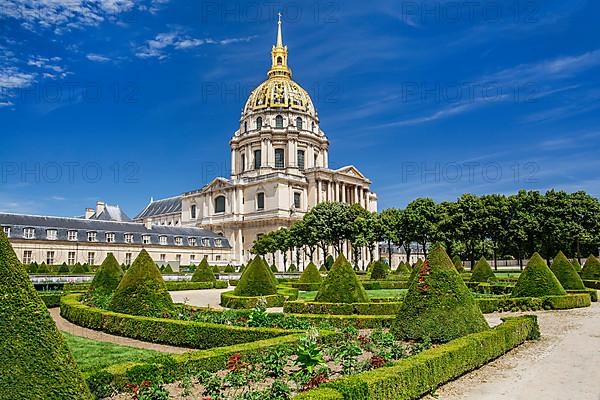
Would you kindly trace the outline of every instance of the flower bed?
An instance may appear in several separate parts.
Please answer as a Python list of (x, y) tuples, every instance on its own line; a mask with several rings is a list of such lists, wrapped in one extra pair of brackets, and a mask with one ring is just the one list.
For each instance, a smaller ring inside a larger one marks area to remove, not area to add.
[(250, 309), (259, 306), (263, 306), (268, 308), (275, 307), (282, 307), (286, 300), (296, 300), (298, 297), (298, 289), (285, 286), (279, 286), (277, 290), (279, 292), (275, 295), (263, 296), (235, 296), (234, 291), (230, 291), (222, 293), (220, 302), (221, 306), (233, 309)]
[(348, 399), (391, 400), (404, 400), (417, 399), (442, 384), (454, 379), (487, 363), (525, 342), (539, 337), (539, 329), (535, 315), (516, 318), (508, 318), (500, 325), (492, 329), (460, 338), (395, 363), (391, 366), (350, 376), (328, 383), (317, 389), (298, 395), (297, 400), (321, 400), (325, 399), (336, 400)]
[(299, 314), (318, 314), (341, 315), (396, 315), (402, 303), (398, 302), (381, 302), (359, 303), (324, 303), (314, 302), (288, 301), (284, 305), (284, 313)]
[(80, 326), (108, 333), (155, 343), (161, 343), (170, 345), (200, 349), (205, 349), (227, 345), (232, 345), (266, 339), (285, 335), (295, 332), (289, 330), (265, 328), (247, 328), (189, 321), (144, 317), (112, 312), (87, 306), (79, 302), (80, 295), (70, 295), (61, 298), (61, 316), (73, 323)]

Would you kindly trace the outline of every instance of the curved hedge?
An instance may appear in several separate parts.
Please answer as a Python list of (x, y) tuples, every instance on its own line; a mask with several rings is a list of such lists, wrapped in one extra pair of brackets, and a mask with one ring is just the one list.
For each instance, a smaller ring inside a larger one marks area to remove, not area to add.
[(262, 328), (249, 328), (207, 323), (138, 316), (113, 312), (87, 306), (79, 302), (80, 295), (65, 295), (61, 300), (61, 316), (73, 323), (83, 327), (117, 335), (155, 343), (159, 343), (182, 347), (202, 349), (238, 344), (277, 337), (294, 332), (280, 329)]
[(536, 317), (531, 315), (515, 318), (506, 318), (503, 323), (491, 329), (465, 336), (394, 363), (390, 366), (342, 378), (323, 385), (316, 389), (298, 395), (295, 400), (349, 400), (410, 400), (420, 398), (433, 389), (466, 373), (476, 369), (516, 347), (528, 340), (538, 339), (540, 335)]
[(81, 400), (90, 400), (92, 397), (62, 336), (51, 317), (45, 305), (36, 292), (25, 270), (19, 261), (4, 233), (0, 230), (0, 399), (20, 399), (53, 400), (58, 399)]
[(579, 308), (591, 306), (591, 297), (589, 293), (572, 294), (556, 296), (534, 297), (528, 297), (514, 298), (510, 297), (490, 298), (481, 298), (477, 299), (477, 304), (483, 313), (501, 312), (512, 311), (510, 312), (525, 311), (552, 310), (557, 310)]
[(237, 296), (234, 291), (225, 292), (220, 294), (220, 305), (223, 307), (235, 309), (248, 309), (258, 307), (256, 306), (262, 305), (267, 308), (278, 307), (282, 307), (286, 300), (286, 296), (278, 294), (263, 296)]
[(293, 302), (287, 301), (284, 305), (284, 313), (299, 314), (317, 314), (340, 315), (396, 315), (402, 303), (400, 302), (361, 303), (330, 303), (308, 302), (297, 301)]
[(532, 256), (520, 276), (511, 294), (512, 297), (532, 297), (555, 296), (566, 295), (566, 292), (557, 278), (547, 265), (544, 259), (536, 252)]

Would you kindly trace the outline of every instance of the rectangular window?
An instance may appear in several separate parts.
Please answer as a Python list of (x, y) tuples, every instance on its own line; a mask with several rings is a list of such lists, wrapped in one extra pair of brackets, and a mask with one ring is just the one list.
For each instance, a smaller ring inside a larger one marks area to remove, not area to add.
[(176, 257), (176, 261), (180, 263), (182, 258), (183, 257), (179, 254), (177, 254)]
[(132, 260), (132, 253), (126, 253), (125, 256), (125, 263), (126, 265), (130, 265)]
[(197, 207), (196, 205), (192, 205), (191, 208), (191, 219), (196, 219), (197, 215)]
[(27, 250), (23, 252), (23, 264), (31, 264), (32, 262), (32, 251)]
[(275, 168), (284, 168), (285, 162), (285, 158), (284, 149), (275, 149)]
[(106, 242), (109, 243), (115, 243), (115, 233), (107, 233), (106, 236)]
[(97, 240), (97, 232), (88, 232), (87, 236), (88, 242), (96, 242)]
[(189, 247), (190, 246), (195, 247), (197, 244), (197, 239), (195, 238), (188, 238)]
[(175, 240), (175, 244), (178, 246), (182, 246), (183, 244), (183, 238), (181, 237), (176, 237)]
[(6, 226), (4, 228), (3, 226), (3, 231), (5, 235), (9, 238), (10, 238), (11, 230), (11, 228)]
[(245, 154), (242, 154), (241, 157), (241, 172), (244, 172), (246, 167), (246, 159)]
[(24, 231), (23, 235), (25, 239), (35, 239), (35, 229), (33, 228), (25, 228)]
[(297, 155), (298, 168), (302, 170), (306, 169), (305, 168), (305, 151), (303, 150), (298, 150)]
[(55, 261), (55, 252), (53, 251), (47, 251), (47, 253), (46, 264), (50, 266), (50, 265), (54, 265)]
[(191, 256), (190, 254), (190, 263), (193, 264), (195, 262), (196, 258), (196, 256), (192, 254)]
[(296, 209), (300, 209), (301, 207), (301, 193), (297, 192), (295, 192), (294, 195), (294, 206)]
[(132, 244), (133, 242), (133, 234), (125, 234), (125, 242), (128, 244)]
[(57, 230), (51, 229), (50, 229), (46, 231), (47, 235), (47, 240), (57, 240)]
[(91, 266), (94, 265), (95, 265), (95, 252), (88, 252), (88, 257), (87, 264)]
[(254, 169), (258, 169), (262, 167), (261, 166), (262, 160), (261, 161), (262, 154), (261, 150), (255, 150), (254, 153)]
[(210, 240), (208, 239), (202, 239), (202, 246), (205, 247), (210, 247)]
[(160, 241), (160, 245), (167, 245), (167, 237), (165, 236), (161, 236), (159, 240)]
[(223, 244), (221, 239), (215, 239), (215, 247), (222, 247), (222, 243)]
[(265, 194), (263, 193), (258, 193), (257, 196), (257, 209), (260, 210), (264, 210), (265, 206)]
[(165, 262), (166, 258), (166, 254), (161, 254), (160, 256), (160, 260), (161, 262)]
[(148, 235), (143, 235), (142, 240), (143, 244), (151, 244), (151, 237)]
[(67, 261), (68, 265), (74, 265), (76, 261), (76, 253), (74, 252), (68, 252), (68, 259)]
[(215, 261), (221, 261), (221, 256), (220, 255), (216, 255), (215, 257)]
[(68, 231), (68, 240), (71, 241), (77, 241), (78, 237), (78, 232), (76, 231)]

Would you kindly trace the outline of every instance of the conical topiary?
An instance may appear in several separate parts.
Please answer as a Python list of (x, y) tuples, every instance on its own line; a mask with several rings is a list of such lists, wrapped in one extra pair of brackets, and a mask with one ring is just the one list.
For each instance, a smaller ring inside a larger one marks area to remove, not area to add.
[(303, 272), (299, 279), (299, 283), (304, 283), (308, 284), (313, 283), (321, 283), (323, 280), (320, 273), (317, 269), (316, 265), (311, 261)]
[(362, 284), (356, 275), (352, 267), (342, 253), (334, 263), (326, 278), (321, 285), (315, 299), (316, 302), (340, 303), (364, 303), (369, 301), (368, 296)]
[(123, 270), (112, 253), (108, 253), (108, 255), (100, 266), (93, 279), (88, 292), (91, 296), (100, 295), (107, 295), (113, 293), (117, 288), (124, 274)]
[(563, 253), (560, 250), (559, 252), (553, 261), (550, 268), (565, 290), (580, 290), (585, 288), (581, 278), (571, 263)]
[(52, 400), (56, 399), (91, 400), (92, 397), (63, 338), (49, 314), (45, 305), (36, 292), (4, 233), (0, 231), (0, 391), (0, 399), (21, 399)]
[(594, 255), (590, 255), (584, 264), (581, 274), (582, 279), (587, 280), (600, 280), (600, 261)]
[(234, 267), (230, 264), (229, 264), (225, 267), (224, 272), (227, 273), (234, 273), (235, 271)]
[(464, 267), (461, 258), (457, 255), (455, 255), (452, 260), (455, 267), (458, 272), (460, 273), (464, 272)]
[(263, 257), (259, 257), (259, 258), (269, 272), (271, 279), (274, 285), (277, 287), (278, 283), (279, 283), (274, 273), (271, 268)]
[(168, 265), (165, 265), (163, 270), (162, 271), (163, 274), (173, 274), (174, 272), (170, 264), (166, 264)]
[(400, 340), (416, 340), (429, 338), (434, 342), (446, 342), (469, 334), (483, 331), (489, 328), (485, 319), (474, 298), (443, 248), (439, 245), (435, 245), (431, 250), (427, 260), (418, 271), (416, 278), (411, 282), (406, 296), (400, 308), (396, 324), (393, 331)]
[(29, 264), (29, 266), (27, 268), (27, 272), (31, 274), (33, 274), (37, 273), (38, 269), (39, 268), (37, 263), (33, 262), (35, 263)]
[[(81, 274), (85, 273), (85, 268), (80, 264), (76, 264), (73, 268), (71, 272), (75, 274)], [(68, 266), (67, 269), (68, 271)], [(65, 265), (66, 267), (66, 264)]]
[(42, 262), (39, 266), (37, 273), (41, 273), (39, 274), (45, 273), (49, 273), (50, 271), (48, 267), (45, 262)]
[(373, 263), (374, 264), (371, 270), (370, 277), (371, 280), (378, 280), (385, 279), (387, 276), (388, 272), (388, 268), (387, 264), (383, 261), (379, 260)]
[(557, 295), (566, 295), (566, 292), (556, 277), (552, 272), (542, 257), (536, 251), (530, 259), (526, 267), (521, 274), (515, 286), (512, 291), (511, 297), (539, 297)]
[(136, 315), (156, 317), (160, 317), (171, 312), (173, 308), (172, 298), (168, 292), (164, 281), (158, 268), (146, 250), (142, 250), (131, 266), (124, 275), (114, 294), (109, 307), (112, 311)]
[(60, 274), (66, 274), (70, 273), (70, 270), (66, 263), (64, 263), (60, 265), (57, 271)]
[(273, 263), (272, 265), (271, 263), (270, 270), (274, 273), (279, 272), (276, 265)]
[(581, 272), (582, 268), (579, 262), (578, 258), (574, 258), (571, 262), (572, 265), (577, 273)]
[(216, 282), (216, 278), (211, 268), (208, 263), (206, 258), (203, 258), (199, 265), (196, 268), (191, 280), (193, 282)]
[(487, 282), (491, 280), (495, 280), (496, 278), (494, 272), (485, 257), (481, 257), (474, 267), (472, 271), (471, 282)]
[(328, 272), (328, 271), (325, 265), (323, 264), (319, 269), (320, 272), (324, 272), (324, 273)]
[(408, 280), (409, 285), (417, 277), (418, 273), (423, 265), (423, 263), (422, 259), (419, 258), (415, 264), (411, 267), (411, 273)]
[(277, 284), (273, 281), (274, 277), (267, 264), (260, 256), (256, 256), (253, 260), (248, 263), (234, 291), (235, 296), (253, 297), (273, 295), (277, 293)]
[(398, 266), (396, 270), (397, 275), (398, 274), (405, 275), (410, 274), (410, 269), (406, 262), (401, 261)]

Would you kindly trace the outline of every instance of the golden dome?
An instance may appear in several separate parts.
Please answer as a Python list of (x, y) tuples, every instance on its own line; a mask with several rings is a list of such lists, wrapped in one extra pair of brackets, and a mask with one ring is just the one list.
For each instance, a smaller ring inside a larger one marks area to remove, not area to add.
[(307, 113), (316, 118), (316, 113), (311, 99), (308, 93), (297, 83), (286, 77), (272, 77), (259, 85), (251, 94), (244, 108), (244, 116), (252, 112), (261, 111), (270, 108), (297, 111)]

